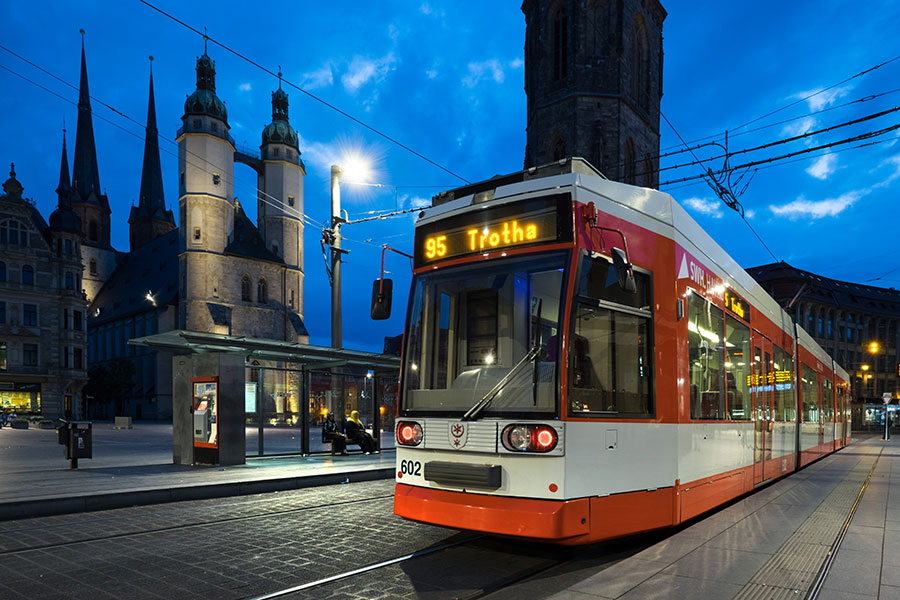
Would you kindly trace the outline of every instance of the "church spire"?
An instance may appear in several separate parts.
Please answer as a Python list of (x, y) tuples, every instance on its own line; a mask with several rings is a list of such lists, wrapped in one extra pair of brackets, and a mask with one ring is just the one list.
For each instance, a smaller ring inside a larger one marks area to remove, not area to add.
[(132, 207), (129, 217), (131, 250), (135, 249), (175, 228), (173, 212), (165, 208), (163, 185), (159, 152), (152, 68), (153, 57), (150, 56), (151, 64), (148, 103), (148, 111), (145, 134), (145, 143), (139, 201), (138, 206)]
[(81, 68), (74, 164), (72, 183), (82, 202), (89, 202), (92, 191), (96, 198), (92, 203), (100, 203), (102, 192), (99, 181), (99, 173), (93, 132), (84, 43), (84, 30), (81, 30), (82, 36)]
[(155, 216), (160, 219), (165, 210), (164, 194), (159, 152), (152, 68), (152, 57), (150, 57), (151, 63), (147, 121), (146, 126), (142, 176), (140, 189), (139, 210), (149, 216)]
[(71, 200), (72, 188), (70, 184), (69, 171), (69, 166), (67, 157), (66, 136), (66, 130), (63, 128), (63, 135), (61, 161), (59, 183), (56, 192), (59, 198), (59, 208), (71, 208)]

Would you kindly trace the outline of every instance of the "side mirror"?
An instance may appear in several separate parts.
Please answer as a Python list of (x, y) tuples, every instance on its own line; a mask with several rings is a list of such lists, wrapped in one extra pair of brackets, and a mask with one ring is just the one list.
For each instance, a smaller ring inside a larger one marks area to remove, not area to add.
[(374, 320), (385, 320), (391, 317), (392, 291), (392, 279), (376, 279), (373, 284), (371, 311), (371, 318)]
[(612, 248), (611, 253), (613, 264), (620, 287), (625, 291), (631, 293), (636, 293), (636, 286), (631, 264), (628, 261), (624, 251), (618, 248)]

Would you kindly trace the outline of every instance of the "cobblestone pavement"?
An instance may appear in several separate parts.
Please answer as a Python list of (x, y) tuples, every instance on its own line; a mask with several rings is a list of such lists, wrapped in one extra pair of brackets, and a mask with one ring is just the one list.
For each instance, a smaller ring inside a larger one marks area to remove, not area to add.
[(378, 481), (235, 498), (166, 504), (0, 523), (0, 598), (58, 599), (81, 598), (158, 598), (173, 599), (216, 598), (222, 600), (250, 597), (407, 554), (457, 535), (452, 531), (409, 522), (392, 515), (392, 481)]

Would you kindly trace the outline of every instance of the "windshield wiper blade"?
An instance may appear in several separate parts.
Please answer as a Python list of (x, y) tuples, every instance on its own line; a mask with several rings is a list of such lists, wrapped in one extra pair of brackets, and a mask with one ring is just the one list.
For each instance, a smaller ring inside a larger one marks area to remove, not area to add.
[(489, 392), (480, 400), (467, 411), (462, 418), (463, 421), (472, 421), (477, 420), (481, 412), (489, 406), (493, 400), (502, 390), (524, 366), (538, 359), (544, 352), (543, 348), (539, 345), (535, 345)]

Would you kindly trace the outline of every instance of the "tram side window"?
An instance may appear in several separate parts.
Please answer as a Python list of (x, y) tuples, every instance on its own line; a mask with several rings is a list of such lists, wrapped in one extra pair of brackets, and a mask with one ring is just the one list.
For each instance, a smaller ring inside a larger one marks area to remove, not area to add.
[(722, 337), (723, 325), (723, 311), (713, 305), (698, 294), (690, 293), (688, 300), (688, 312), (691, 414), (691, 419), (710, 420), (726, 420), (724, 386), (724, 346)]
[[(589, 282), (605, 268), (601, 263), (609, 264), (604, 258), (598, 258), (582, 264), (581, 294), (576, 300), (569, 354), (570, 413), (603, 413), (607, 415), (653, 415), (652, 386), (652, 314), (649, 310), (652, 282), (649, 274), (635, 271), (636, 294), (623, 296), (631, 306), (616, 307), (617, 292), (605, 293), (612, 287), (619, 288), (613, 272), (613, 285), (601, 285)], [(647, 310), (631, 308), (635, 304), (645, 305)]]
[(796, 417), (793, 392), (793, 357), (778, 346), (774, 346), (774, 381), (775, 385), (774, 406), (774, 420), (783, 422), (794, 421)]
[(805, 364), (801, 364), (801, 388), (802, 410), (801, 414), (802, 422), (807, 423), (818, 422), (817, 393), (817, 378), (815, 370)]
[(749, 410), (749, 399), (748, 378), (750, 374), (750, 331), (748, 327), (731, 316), (726, 316), (726, 355), (725, 362), (726, 372), (725, 377), (729, 420), (746, 420), (750, 419)]
[(834, 387), (832, 381), (829, 379), (824, 379), (823, 411), (824, 421), (829, 422), (834, 422)]

